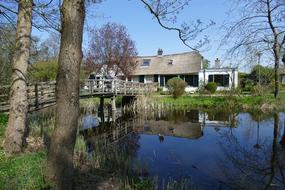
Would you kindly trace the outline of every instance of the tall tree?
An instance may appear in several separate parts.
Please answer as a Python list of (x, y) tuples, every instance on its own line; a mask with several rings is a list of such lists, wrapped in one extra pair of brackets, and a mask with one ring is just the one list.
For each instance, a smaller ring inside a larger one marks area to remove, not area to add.
[(7, 127), (5, 135), (4, 148), (6, 151), (14, 153), (21, 152), (24, 139), (24, 134), (26, 130), (26, 119), (28, 110), (27, 89), (26, 78), (28, 63), (30, 52), (31, 39), (32, 19), (32, 0), (19, 0), (18, 5), (18, 17), (16, 35), (16, 43), (15, 50), (12, 62), (12, 83), (10, 91), (10, 103), (9, 118)]
[(227, 33), (223, 42), (227, 47), (229, 44), (233, 44), (229, 51), (230, 54), (236, 58), (246, 55), (256, 57), (256, 54), (262, 52), (264, 57), (269, 58), (269, 62), (272, 59), (274, 63), (275, 77), (274, 75), (275, 81), (274, 96), (277, 97), (279, 90), (279, 68), (280, 62), (282, 55), (281, 53), (284, 48), (285, 42), (285, 17), (284, 19), (285, 5), (284, 0), (232, 0), (234, 3), (234, 8), (232, 11), (234, 20), (226, 24)]
[(91, 30), (91, 38), (89, 44), (89, 49), (87, 57), (87, 61), (86, 66), (96, 72), (100, 72), (104, 74), (116, 76), (116, 75), (121, 74), (128, 76), (132, 73), (136, 66), (136, 62), (135, 58), (137, 55), (135, 44), (127, 33), (127, 29), (123, 26), (115, 23), (107, 23), (100, 28), (96, 30)]
[[(6, 0), (0, 1), (0, 12), (1, 24), (5, 24), (9, 23), (10, 25), (15, 26), (16, 18), (18, 18), (16, 28), (15, 50), (12, 61), (12, 82), (10, 90), (10, 97), (9, 95), (10, 105), (8, 125), (5, 133), (4, 148), (7, 151), (13, 153), (21, 152), (23, 143), (25, 139), (26, 124), (28, 107), (27, 92), (27, 76), (26, 78), (29, 56), (30, 58), (31, 40), (31, 35), (32, 25), (40, 30), (48, 28), (53, 28), (51, 21), (56, 21), (56, 16), (52, 18), (52, 15), (56, 15), (56, 9), (54, 5), (55, 0), (53, 0), (46, 2), (38, 1), (34, 4), (33, 0), (20, 0), (16, 1)], [(32, 22), (32, 15), (34, 15), (34, 19), (38, 19)]]
[(56, 109), (56, 116), (55, 129), (52, 136), (52, 139), (49, 151), (46, 172), (46, 179), (51, 180), (55, 182), (55, 189), (71, 189), (72, 185), (73, 169), (73, 154), (76, 136), (76, 132), (78, 124), (79, 110), (79, 82), (80, 66), (82, 59), (82, 41), (85, 12), (85, 0), (64, 0), (61, 8), (62, 18), (61, 23), (62, 27), (61, 36), (61, 40), (59, 58), (59, 65), (57, 77), (56, 96), (56, 100), (57, 104)]

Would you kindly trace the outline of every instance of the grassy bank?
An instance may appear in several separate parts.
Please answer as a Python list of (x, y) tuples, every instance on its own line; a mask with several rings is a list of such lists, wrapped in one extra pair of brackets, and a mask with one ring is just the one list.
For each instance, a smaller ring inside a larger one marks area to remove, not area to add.
[[(14, 156), (8, 154), (3, 151), (2, 147), (0, 147), (0, 189), (42, 189), (46, 187), (46, 185), (44, 182), (42, 168), (43, 163), (46, 157), (46, 151), (42, 150), (37, 152), (31, 153), (27, 152), (22, 154), (16, 155), (12, 155)], [(7, 115), (3, 114), (0, 114), (0, 140), (2, 144), (5, 130), (8, 119)]]
[[(6, 114), (0, 114), (0, 142), (3, 142), (3, 140), (5, 132), (6, 125), (8, 121), (8, 118)], [(0, 147), (1, 149), (1, 145), (0, 143)]]
[(238, 96), (213, 95), (185, 95), (174, 100), (171, 96), (156, 96), (159, 102), (166, 104), (169, 104), (173, 107), (179, 108), (187, 107), (206, 109), (229, 109), (237, 111), (245, 111), (258, 110), (266, 112), (267, 111), (281, 111), (285, 110), (285, 93), (284, 91), (280, 93), (279, 97), (275, 99), (272, 94), (268, 94), (261, 96), (242, 95)]
[[(43, 135), (51, 136), (54, 125), (54, 117), (53, 112), (49, 113), (34, 112), (33, 114), (29, 116), (29, 125), (30, 129), (28, 138), (27, 139), (27, 144), (24, 149), (23, 153), (15, 155), (11, 155), (5, 152), (0, 145), (0, 190), (4, 190), (41, 189), (50, 189), (51, 184), (47, 184), (44, 180), (44, 172), (43, 172), (47, 157), (47, 150), (43, 142)], [(91, 189), (95, 189), (98, 187), (104, 187), (107, 185), (108, 189), (112, 188), (110, 186), (118, 188), (124, 185), (124, 181), (119, 181), (119, 176), (113, 176), (112, 173), (116, 171), (108, 171), (102, 170), (102, 168), (96, 165), (92, 160), (88, 160), (86, 151), (86, 144), (81, 135), (78, 135), (75, 147), (75, 160), (74, 158), (76, 180), (74, 182), (75, 189), (86, 189), (83, 187), (91, 187)], [(1, 144), (4, 139), (4, 135), (8, 119), (7, 115), (0, 114), (0, 136)], [(82, 160), (82, 155), (86, 155), (87, 156)], [(112, 180), (108, 179), (112, 178)]]
[(43, 189), (47, 187), (44, 181), (43, 174), (42, 166), (44, 161), (46, 157), (46, 151), (41, 151), (33, 153), (26, 153), (16, 156), (12, 156), (5, 154), (3, 150), (0, 150), (0, 189)]

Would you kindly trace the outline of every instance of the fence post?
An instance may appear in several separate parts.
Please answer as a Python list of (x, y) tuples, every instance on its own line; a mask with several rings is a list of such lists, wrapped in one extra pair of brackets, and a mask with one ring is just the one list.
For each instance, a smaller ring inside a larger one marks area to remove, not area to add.
[(35, 92), (35, 108), (38, 109), (39, 107), (39, 103), (38, 90), (38, 83), (35, 83), (35, 87), (34, 85), (35, 89), (34, 88)]
[(89, 79), (89, 83), (90, 95), (94, 94), (93, 93), (93, 85), (94, 81), (90, 80)]
[(117, 81), (115, 78), (114, 82), (115, 94), (116, 96), (117, 94), (117, 84), (118, 86)]
[(126, 81), (124, 81), (124, 88), (125, 96), (127, 94), (126, 83)]
[(115, 81), (114, 83), (115, 79), (113, 79), (111, 84), (112, 84), (111, 90), (112, 88), (112, 93), (116, 92), (115, 91)]
[(105, 81), (106, 80), (102, 79), (102, 92), (103, 94), (105, 90), (104, 86), (105, 88)]

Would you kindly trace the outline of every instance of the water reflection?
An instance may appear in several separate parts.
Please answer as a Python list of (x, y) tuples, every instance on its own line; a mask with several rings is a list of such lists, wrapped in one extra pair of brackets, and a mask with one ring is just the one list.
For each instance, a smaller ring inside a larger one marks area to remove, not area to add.
[[(232, 133), (223, 133), (219, 142), (224, 156), (220, 163), (220, 167), (224, 174), (224, 183), (233, 189), (284, 189), (285, 187), (284, 174), (285, 170), (284, 153), (277, 143), (280, 136), (279, 131), (284, 128), (284, 114), (279, 114), (275, 113), (269, 121), (257, 121), (257, 143), (252, 146), (251, 140), (244, 141), (239, 131)], [(260, 131), (260, 127), (264, 130), (265, 131)], [(238, 126), (240, 127), (246, 128), (246, 126)], [(260, 132), (262, 132), (262, 137), (260, 137)]]
[(158, 189), (162, 189), (163, 185), (170, 181), (187, 179), (191, 187), (195, 186), (204, 189), (285, 189), (285, 183), (284, 179), (285, 165), (284, 153), (285, 137), (284, 125), (285, 121), (285, 114), (282, 113), (270, 115), (265, 115), (253, 113), (206, 112), (195, 110), (176, 110), (174, 111), (162, 111), (154, 112), (138, 117), (133, 118), (127, 117), (118, 118), (115, 122), (105, 122), (90, 130), (82, 132), (86, 142), (93, 155), (100, 161), (102, 166), (119, 171), (121, 175), (137, 175), (143, 177), (158, 177)]

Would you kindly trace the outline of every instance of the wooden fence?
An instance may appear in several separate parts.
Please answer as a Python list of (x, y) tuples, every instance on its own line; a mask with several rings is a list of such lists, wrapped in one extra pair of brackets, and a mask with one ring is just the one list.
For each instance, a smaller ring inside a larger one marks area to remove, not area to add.
[[(56, 83), (54, 82), (40, 82), (38, 83), (32, 83), (28, 84), (27, 89), (27, 93), (29, 106), (29, 110), (34, 110), (49, 106), (55, 103), (55, 91)], [(10, 86), (3, 86), (1, 87), (0, 88), (0, 112), (7, 111), (9, 110), (9, 94)]]
[[(118, 95), (125, 96), (132, 96), (152, 93), (157, 91), (158, 85), (157, 83), (147, 83), (147, 84), (135, 82), (121, 80), (115, 79), (103, 79), (97, 80), (87, 80), (81, 81), (80, 97), (101, 96), (114, 96)], [(55, 104), (56, 100), (56, 82), (40, 82), (38, 83), (32, 83), (28, 84), (27, 91), (28, 98), (29, 104), (29, 111), (40, 109)], [(10, 86), (2, 86), (0, 89), (0, 112), (7, 111), (9, 110), (9, 94)]]

